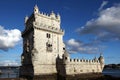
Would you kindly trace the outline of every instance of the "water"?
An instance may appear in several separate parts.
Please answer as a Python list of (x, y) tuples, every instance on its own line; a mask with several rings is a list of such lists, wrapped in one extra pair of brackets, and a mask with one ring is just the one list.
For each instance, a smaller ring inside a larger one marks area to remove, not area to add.
[[(2, 67), (2, 69), (0, 66), (0, 70), (2, 71), (2, 74), (0, 74), (0, 78), (18, 78), (19, 76), (19, 68), (17, 67), (10, 68), (6, 67)], [(120, 77), (120, 69), (104, 69), (103, 72), (104, 75), (110, 75), (116, 77)]]
[(120, 69), (104, 69), (103, 72), (104, 75), (110, 75), (116, 77), (120, 77)]
[(15, 78), (19, 77), (19, 68), (14, 67), (14, 68), (3, 67), (1, 68), (0, 69), (2, 73), (1, 75), (0, 73), (0, 78)]

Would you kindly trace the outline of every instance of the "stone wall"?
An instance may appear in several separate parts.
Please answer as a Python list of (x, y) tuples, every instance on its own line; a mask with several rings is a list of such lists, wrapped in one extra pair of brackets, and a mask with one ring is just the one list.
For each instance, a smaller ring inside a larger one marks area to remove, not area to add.
[(89, 73), (101, 73), (102, 72), (101, 65), (99, 61), (100, 60), (92, 60), (78, 59), (66, 59), (65, 61), (65, 65), (66, 75), (72, 75), (76, 74)]

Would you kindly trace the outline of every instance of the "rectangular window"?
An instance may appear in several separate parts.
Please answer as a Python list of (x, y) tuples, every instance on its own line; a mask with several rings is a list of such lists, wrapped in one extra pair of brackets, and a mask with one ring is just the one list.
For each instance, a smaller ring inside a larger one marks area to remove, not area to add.
[(50, 39), (50, 35), (49, 33), (49, 37)]
[(50, 34), (47, 33), (46, 36), (48, 38), (52, 37), (50, 35)]
[(48, 39), (49, 34), (47, 33), (46, 37), (47, 36)]

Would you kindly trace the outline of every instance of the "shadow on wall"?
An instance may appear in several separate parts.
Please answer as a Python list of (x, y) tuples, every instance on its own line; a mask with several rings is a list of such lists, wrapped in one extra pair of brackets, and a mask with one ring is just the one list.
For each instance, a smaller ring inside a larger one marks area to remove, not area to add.
[[(28, 80), (33, 80), (34, 72), (33, 66), (32, 63), (31, 56), (28, 52), (28, 54), (22, 54), (22, 56), (28, 56), (24, 58), (24, 59), (28, 57), (29, 60), (23, 60), (22, 62), (22, 66), (20, 66), (19, 72), (19, 76), (20, 78), (24, 78)], [(27, 61), (28, 64), (27, 65), (25, 61)]]
[(66, 80), (66, 76), (65, 63), (64, 65), (63, 59), (60, 58), (58, 54), (58, 57), (56, 59), (56, 64), (57, 76), (57, 80)]

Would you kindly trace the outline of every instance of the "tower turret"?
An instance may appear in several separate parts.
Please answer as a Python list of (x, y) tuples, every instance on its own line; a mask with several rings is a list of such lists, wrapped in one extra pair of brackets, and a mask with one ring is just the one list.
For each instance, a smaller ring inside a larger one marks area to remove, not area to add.
[(51, 18), (54, 19), (56, 18), (55, 13), (52, 11), (50, 15)]
[(34, 10), (34, 14), (39, 13), (39, 9), (37, 5), (35, 5)]
[(101, 64), (104, 64), (104, 58), (102, 54), (100, 54), (99, 60)]
[(99, 59), (99, 61), (101, 65), (101, 69), (105, 68), (104, 67), (104, 58), (101, 52)]
[(68, 50), (64, 50), (63, 59), (64, 63), (66, 64), (70, 58), (70, 56), (68, 52), (66, 51)]
[(98, 60), (98, 59), (95, 55), (95, 58), (93, 59), (96, 63)]
[(61, 18), (59, 14), (58, 15), (57, 13), (57, 18), (60, 22)]

